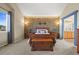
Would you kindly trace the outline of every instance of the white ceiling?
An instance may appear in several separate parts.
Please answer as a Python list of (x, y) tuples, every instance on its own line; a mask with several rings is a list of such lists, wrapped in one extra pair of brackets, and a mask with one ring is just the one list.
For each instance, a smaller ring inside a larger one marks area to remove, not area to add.
[(64, 9), (67, 4), (63, 3), (18, 3), (17, 5), (25, 17), (26, 16), (60, 16)]

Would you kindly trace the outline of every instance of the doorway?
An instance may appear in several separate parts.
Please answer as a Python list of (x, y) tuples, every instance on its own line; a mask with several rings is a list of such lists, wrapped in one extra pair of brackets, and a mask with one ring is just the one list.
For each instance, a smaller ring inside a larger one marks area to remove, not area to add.
[(67, 39), (69, 42), (69, 40), (73, 42), (74, 46), (77, 46), (77, 14), (78, 10), (75, 11), (66, 16), (62, 18), (62, 35), (63, 39)]
[(69, 42), (74, 43), (74, 15), (73, 15), (69, 17), (65, 19), (64, 20), (64, 39)]

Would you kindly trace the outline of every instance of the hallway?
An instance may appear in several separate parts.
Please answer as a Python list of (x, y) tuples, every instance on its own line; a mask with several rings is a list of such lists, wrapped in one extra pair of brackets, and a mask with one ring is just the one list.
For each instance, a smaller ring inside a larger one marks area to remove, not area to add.
[(53, 53), (52, 51), (29, 51), (31, 50), (27, 40), (23, 40), (17, 43), (12, 44), (4, 47), (0, 48), (0, 55), (77, 55), (76, 50), (72, 45), (73, 44), (66, 41), (62, 40), (57, 40), (56, 44), (54, 48), (54, 49)]

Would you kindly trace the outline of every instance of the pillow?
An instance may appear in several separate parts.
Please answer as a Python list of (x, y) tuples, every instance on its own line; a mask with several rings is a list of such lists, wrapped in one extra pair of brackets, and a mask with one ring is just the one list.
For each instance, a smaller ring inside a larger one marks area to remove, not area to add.
[(49, 34), (47, 29), (37, 29), (36, 33), (34, 34)]

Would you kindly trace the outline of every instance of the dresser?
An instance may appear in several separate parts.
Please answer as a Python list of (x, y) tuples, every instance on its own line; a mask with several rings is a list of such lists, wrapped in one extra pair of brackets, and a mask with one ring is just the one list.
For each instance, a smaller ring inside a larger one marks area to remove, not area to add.
[(77, 51), (79, 54), (79, 29), (77, 29)]

